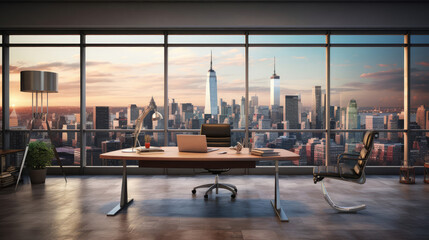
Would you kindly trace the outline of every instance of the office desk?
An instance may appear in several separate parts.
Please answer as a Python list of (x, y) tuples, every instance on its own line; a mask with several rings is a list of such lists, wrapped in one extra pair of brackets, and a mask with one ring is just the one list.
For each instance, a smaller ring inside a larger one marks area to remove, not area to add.
[[(128, 199), (127, 182), (127, 177), (126, 160), (138, 160), (141, 167), (176, 168), (254, 168), (257, 161), (264, 160), (275, 160), (275, 175), (274, 200), (271, 202), (276, 213), (281, 221), (289, 221), (280, 203), (279, 180), (279, 161), (286, 161), (299, 160), (299, 155), (283, 149), (276, 149), (280, 156), (274, 156), (264, 157), (251, 155), (246, 147), (240, 154), (236, 154), (236, 151), (225, 147), (221, 148), (217, 151), (206, 153), (194, 153), (178, 152), (177, 147), (163, 147), (164, 152), (129, 153), (125, 153), (119, 150), (101, 154), (99, 158), (106, 159), (115, 159), (123, 161), (123, 170), (122, 185), (120, 203), (107, 214), (109, 216), (114, 216), (122, 209), (131, 203), (134, 199)], [(224, 151), (228, 154), (218, 154)]]

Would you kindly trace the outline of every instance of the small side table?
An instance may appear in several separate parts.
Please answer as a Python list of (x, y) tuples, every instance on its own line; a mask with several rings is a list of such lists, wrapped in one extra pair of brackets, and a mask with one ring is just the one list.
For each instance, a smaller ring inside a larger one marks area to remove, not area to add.
[(424, 163), (424, 183), (425, 183), (429, 184), (429, 163)]
[(404, 166), (400, 167), (400, 177), (399, 182), (405, 184), (414, 184), (415, 182), (415, 171), (414, 167), (408, 166)]

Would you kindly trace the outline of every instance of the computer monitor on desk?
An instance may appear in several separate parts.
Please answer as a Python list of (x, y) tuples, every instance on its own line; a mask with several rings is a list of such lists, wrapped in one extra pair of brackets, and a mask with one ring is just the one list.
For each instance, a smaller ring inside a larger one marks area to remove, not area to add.
[(177, 143), (179, 152), (189, 152), (202, 153), (215, 151), (220, 149), (218, 148), (209, 148), (207, 147), (207, 143), (206, 136), (204, 135), (177, 135)]

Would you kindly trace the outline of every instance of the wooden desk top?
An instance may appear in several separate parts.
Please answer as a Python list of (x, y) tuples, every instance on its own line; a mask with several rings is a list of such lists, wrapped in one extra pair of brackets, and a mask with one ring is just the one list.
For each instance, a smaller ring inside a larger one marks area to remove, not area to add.
[(24, 151), (24, 149), (15, 149), (1, 150), (0, 148), (0, 155), (6, 155), (10, 154)]
[[(200, 161), (204, 160), (209, 161), (249, 161), (272, 160), (286, 161), (299, 160), (300, 156), (292, 152), (282, 149), (275, 149), (276, 152), (279, 152), (279, 156), (269, 156), (265, 157), (257, 156), (249, 154), (248, 148), (243, 149), (240, 154), (237, 154), (235, 150), (232, 150), (226, 147), (220, 147), (219, 150), (207, 153), (199, 153), (179, 152), (177, 147), (161, 147), (165, 152), (156, 152), (134, 153), (124, 153), (120, 150), (104, 153), (100, 155), (100, 158), (105, 159), (131, 160), (148, 161)], [(218, 154), (224, 151), (228, 152), (225, 154)]]

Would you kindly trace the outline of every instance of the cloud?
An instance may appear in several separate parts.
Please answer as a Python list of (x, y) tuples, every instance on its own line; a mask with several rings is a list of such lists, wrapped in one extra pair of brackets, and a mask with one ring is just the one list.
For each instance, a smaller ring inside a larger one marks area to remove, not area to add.
[(398, 65), (396, 64), (377, 64), (377, 66), (385, 68), (383, 67), (395, 67)]
[(416, 63), (418, 65), (422, 66), (429, 67), (429, 62), (425, 62), (424, 61)]
[(378, 64), (379, 67), (388, 67), (391, 65), (387, 64)]
[(293, 56), (294, 59), (308, 59), (304, 56)]
[(25, 66), (25, 63), (17, 63), (22, 65), (20, 66), (10, 65), (10, 73), (13, 74), (17, 74), (25, 70), (30, 70), (51, 71), (64, 71), (73, 70), (78, 71), (81, 64), (77, 63), (73, 63), (55, 62), (51, 62), (49, 63), (40, 63), (33, 65)]
[(364, 65), (364, 68), (369, 69), (371, 69), (373, 67), (369, 65)]
[(261, 58), (257, 60), (260, 62), (269, 61), (273, 60), (270, 58)]

